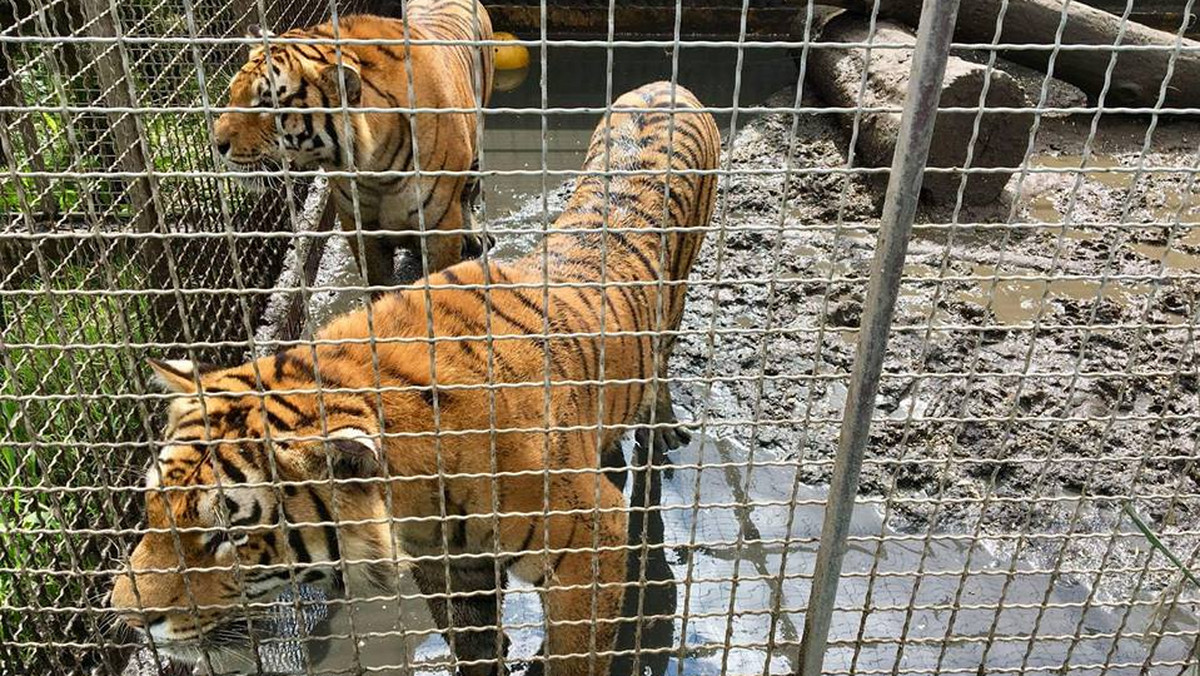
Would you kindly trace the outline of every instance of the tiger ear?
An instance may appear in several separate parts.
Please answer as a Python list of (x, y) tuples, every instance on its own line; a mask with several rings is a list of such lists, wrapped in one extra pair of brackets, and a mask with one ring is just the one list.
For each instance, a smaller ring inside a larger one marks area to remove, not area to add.
[[(345, 86), (346, 100), (349, 105), (358, 105), (361, 99), (361, 77), (359, 71), (352, 65), (343, 63), (341, 68)], [(321, 85), (324, 90), (335, 97), (335, 101), (341, 103), (337, 98), (339, 87), (338, 69), (337, 65), (330, 65), (323, 68), (320, 74)]]
[(342, 428), (329, 433), (326, 439), (316, 445), (317, 456), (312, 459), (315, 471), (319, 474), (323, 474), (327, 471), (324, 453), (329, 453), (329, 463), (332, 467), (334, 479), (381, 477), (383, 474), (380, 442), (376, 438), (364, 431), (356, 428)]
[(158, 384), (169, 391), (179, 393), (196, 393), (195, 373), (207, 370), (205, 366), (201, 365), (198, 370), (196, 364), (190, 360), (160, 360), (149, 358), (146, 361), (154, 372), (155, 380)]

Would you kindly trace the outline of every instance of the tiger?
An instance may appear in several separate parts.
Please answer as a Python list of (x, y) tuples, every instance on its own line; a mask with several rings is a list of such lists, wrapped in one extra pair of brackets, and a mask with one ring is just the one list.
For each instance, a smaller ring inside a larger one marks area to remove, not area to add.
[[(478, 171), (477, 116), (474, 112), (417, 113), (410, 128), (409, 114), (398, 112), (353, 112), (358, 107), (395, 108), (411, 107), (472, 109), (489, 104), (494, 72), (494, 49), (470, 45), (330, 44), (286, 43), (252, 47), (248, 60), (230, 81), (229, 107), (262, 108), (263, 112), (224, 112), (212, 125), (216, 151), (233, 170), (250, 171), (278, 165), (285, 156), (290, 167), (301, 170), (415, 171)], [(476, 257), (495, 240), (472, 231), (472, 208), (480, 193), (477, 173), (466, 175), (338, 176), (331, 181), (332, 199), (351, 248), (369, 287), (410, 283), (421, 276), (422, 247), (429, 271), (440, 270), (465, 258)], [(347, 15), (338, 21), (284, 32), (283, 39), (490, 40), (493, 35), (488, 11), (476, 0), (407, 0), (405, 20), (372, 15)], [(340, 107), (343, 93), (350, 112), (272, 113), (272, 108)], [(399, 273), (394, 266), (397, 246), (409, 251), (409, 264)], [(250, 177), (247, 183), (252, 189), (262, 189), (261, 177)], [(263, 30), (251, 25), (248, 36), (263, 39)], [(421, 228), (433, 234), (424, 237), (411, 234)], [(414, 98), (409, 96), (410, 68)], [(356, 226), (362, 223), (361, 246)]]
[(674, 424), (665, 369), (684, 308), (686, 281), (713, 212), (721, 139), (715, 123), (690, 90), (658, 81), (619, 96), (592, 136), (585, 164), (563, 211), (535, 251), (514, 260), (465, 261), (427, 277), (428, 287), (396, 290), (362, 309), (337, 317), (320, 330), (315, 340), (235, 367), (216, 367), (183, 360), (150, 362), (154, 375), (173, 397), (161, 450), (146, 476), (146, 531), (113, 584), (111, 605), (128, 626), (152, 637), (160, 652), (195, 661), (205, 641), (229, 653), (246, 650), (253, 628), (243, 604), (263, 604), (291, 582), (319, 585), (353, 597), (389, 589), (403, 570), (410, 571), (464, 676), (504, 675), (509, 640), (500, 629), (503, 598), (511, 575), (538, 588), (547, 622), (545, 642), (526, 673), (565, 676), (608, 673), (622, 606), (628, 549), (626, 502), (620, 489), (602, 477), (601, 455), (618, 451), (625, 432)]

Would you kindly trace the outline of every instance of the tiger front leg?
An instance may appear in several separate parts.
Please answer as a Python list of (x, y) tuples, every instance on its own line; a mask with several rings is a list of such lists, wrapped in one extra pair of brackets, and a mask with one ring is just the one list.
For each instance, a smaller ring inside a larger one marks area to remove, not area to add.
[[(686, 445), (691, 441), (691, 434), (686, 427), (679, 423), (674, 411), (670, 388), (668, 367), (675, 345), (675, 335), (669, 335), (664, 337), (658, 347), (658, 381), (655, 385), (655, 397), (651, 408), (643, 409), (644, 422), (650, 423), (650, 412), (653, 411), (653, 449), (656, 456)], [(678, 330), (681, 316), (676, 313), (667, 326), (672, 330)]]
[(451, 647), (459, 676), (502, 676), (507, 673), (504, 663), (510, 640), (500, 632), (503, 590), (507, 583), (506, 573), (501, 568), (498, 579), (493, 562), (471, 561), (472, 568), (450, 567), (449, 586), (447, 586), (446, 565), (443, 561), (422, 562), (414, 568), (414, 577), (440, 630)]
[(602, 470), (606, 479), (620, 491), (624, 490), (629, 467), (625, 457), (620, 437), (618, 438), (603, 449), (600, 456)]
[(656, 453), (663, 453), (687, 445), (691, 439), (691, 433), (683, 424), (679, 422), (674, 412), (671, 393), (667, 382), (659, 382), (654, 409), (654, 446)]
[(411, 283), (426, 275), (438, 272), (459, 262), (463, 258), (464, 236), (460, 233), (454, 232), (464, 228), (462, 205), (456, 200), (449, 203), (438, 221), (427, 220), (436, 217), (436, 213), (431, 214), (432, 206), (426, 209), (423, 232), (419, 221), (411, 223), (411, 232), (406, 233), (403, 246), (409, 254), (402, 269), (396, 274), (402, 284)]
[[(395, 285), (394, 248), (390, 240), (390, 236), (380, 232), (376, 224), (364, 224), (360, 228), (354, 217), (341, 214), (340, 219), (349, 244), (354, 263), (360, 272), (367, 286), (381, 287)], [(372, 300), (376, 299), (386, 291), (382, 289), (371, 290)]]
[[(463, 236), (462, 251), (462, 260), (468, 260), (481, 257), (486, 250), (490, 250), (494, 245), (496, 240), (490, 233), (480, 232), (475, 217), (475, 210), (479, 202), (481, 194), (481, 184), (479, 175), (474, 173), (467, 177), (462, 193), (461, 204), (464, 224), (464, 228), (474, 232)], [(478, 172), (479, 167), (477, 157), (471, 168), (471, 172)]]
[[(550, 574), (543, 582), (542, 600), (548, 626), (547, 636), (541, 651), (544, 661), (533, 662), (526, 676), (608, 676), (613, 649), (622, 607), (627, 555), (627, 525), (624, 512), (617, 509), (625, 506), (620, 493), (610, 484), (602, 481), (600, 505), (611, 510), (595, 515), (585, 512), (551, 520), (550, 531), (573, 533), (569, 540), (555, 545), (563, 552)], [(587, 493), (595, 492), (594, 480), (590, 477), (584, 482)]]

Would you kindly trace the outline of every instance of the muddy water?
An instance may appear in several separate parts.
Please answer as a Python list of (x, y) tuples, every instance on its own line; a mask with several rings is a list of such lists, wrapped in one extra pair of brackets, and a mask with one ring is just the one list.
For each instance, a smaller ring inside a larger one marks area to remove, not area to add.
[[(1116, 282), (1110, 281), (1102, 286), (1099, 279), (1014, 280), (995, 282), (986, 278), (997, 276), (996, 267), (985, 265), (975, 265), (972, 274), (983, 278), (973, 290), (957, 292), (956, 299), (985, 307), (990, 306), (998, 324), (1014, 324), (1028, 322), (1043, 313), (1042, 299), (1064, 298), (1082, 301), (1093, 301), (1098, 295), (1122, 304), (1128, 304), (1153, 291), (1150, 285), (1120, 281)], [(1010, 276), (1026, 275), (1039, 276), (1033, 270), (1006, 270), (1004, 274)]]
[(1132, 251), (1157, 263), (1162, 263), (1167, 270), (1183, 270), (1187, 271), (1200, 270), (1200, 255), (1186, 253), (1181, 251), (1171, 250), (1164, 246), (1138, 243), (1130, 246)]
[[(1074, 247), (1104, 247), (1106, 242), (1121, 242), (1115, 260), (1144, 264), (1140, 272), (1152, 272), (1161, 264), (1166, 274), (1200, 271), (1200, 201), (1195, 194), (1187, 195), (1181, 181), (1156, 193), (1138, 195), (1138, 183), (1156, 180), (1170, 185), (1180, 172), (1148, 172), (1140, 174), (1112, 170), (1133, 164), (1099, 152), (1090, 156), (1085, 163), (1080, 155), (1042, 155), (1031, 158), (1030, 167), (1054, 169), (1055, 173), (1028, 173), (1023, 189), (1025, 221), (1055, 225), (1071, 219), (1060, 235), (1072, 243), (1061, 251), (1067, 265)], [(991, 309), (996, 324), (1005, 325), (1028, 323), (1046, 311), (1042, 301), (1067, 300), (1090, 302), (1099, 297), (1126, 307), (1144, 300), (1154, 291), (1150, 284), (1109, 280), (1101, 287), (1099, 270), (1093, 279), (1038, 279), (993, 281), (997, 267), (977, 264), (970, 273), (982, 279), (952, 293), (955, 299)], [(1148, 242), (1121, 234), (1116, 227), (1089, 225), (1095, 216), (1079, 205), (1107, 192), (1110, 206), (1098, 220), (1109, 221), (1118, 219), (1125, 199), (1144, 200), (1145, 206), (1136, 200), (1126, 228), (1151, 219), (1160, 226), (1178, 224), (1168, 247), (1165, 229), (1153, 235), (1158, 238)], [(1000, 276), (1048, 277), (1047, 272), (1006, 265)], [(1076, 214), (1066, 214), (1074, 191), (1077, 196)], [(905, 271), (908, 278), (930, 277), (934, 274), (915, 274)], [(1056, 238), (1060, 231), (1050, 229)]]
[[(484, 170), (576, 170), (580, 168), (592, 132), (600, 118), (595, 114), (546, 114), (543, 133), (543, 115), (506, 113), (486, 116), (483, 165)], [(531, 52), (531, 64), (523, 74), (502, 73), (499, 84), (509, 90), (494, 93), (491, 106), (516, 108), (605, 107), (608, 58), (605, 48), (549, 47), (546, 56), (546, 96), (543, 100), (541, 58), (536, 47)], [(727, 107), (734, 105), (733, 95), (738, 53), (736, 49), (687, 47), (679, 49), (676, 82), (692, 90), (706, 105)], [(752, 105), (762, 101), (770, 93), (796, 82), (797, 69), (785, 49), (744, 49), (739, 106)], [(611, 91), (614, 97), (648, 82), (672, 79), (672, 51), (660, 48), (620, 48), (612, 51)], [(554, 190), (562, 181), (562, 176), (501, 176), (485, 180), (486, 221), (503, 220), (531, 196)], [(515, 244), (501, 243), (501, 253), (518, 250)], [(728, 124), (728, 115), (720, 115), (719, 123), (724, 129)]]
[(1059, 169), (1064, 171), (1063, 176), (1068, 176), (1073, 180), (1082, 168), (1085, 179), (1094, 181), (1113, 188), (1122, 188), (1127, 187), (1133, 183), (1134, 174), (1129, 172), (1107, 171), (1123, 165), (1117, 158), (1104, 154), (1094, 153), (1089, 156), (1086, 165), (1083, 164), (1083, 157), (1078, 155), (1040, 156), (1032, 159), (1031, 166), (1040, 168)]
[[(1085, 198), (1090, 189), (1108, 189), (1115, 195), (1124, 197), (1128, 189), (1165, 179), (1167, 183), (1183, 175), (1181, 171), (1150, 172), (1114, 171), (1118, 168), (1133, 168), (1136, 161), (1123, 162), (1114, 156), (1101, 153), (1090, 154), (1085, 164), (1082, 155), (1039, 155), (1031, 158), (1029, 166), (1035, 169), (1049, 169), (1053, 172), (1026, 173), (1022, 186), (1029, 221), (1052, 224), (1063, 222), (1065, 209), (1073, 191)], [(1200, 200), (1194, 195), (1187, 199), (1182, 186), (1165, 189), (1156, 206), (1149, 207), (1150, 215), (1158, 222), (1171, 224), (1177, 219), (1184, 224), (1200, 223)], [(1066, 231), (1067, 236), (1082, 239), (1097, 239), (1101, 237), (1099, 233), (1071, 228)], [(1078, 190), (1073, 186), (1081, 175), (1082, 179)], [(1080, 221), (1080, 214), (1076, 213), (1071, 220)]]

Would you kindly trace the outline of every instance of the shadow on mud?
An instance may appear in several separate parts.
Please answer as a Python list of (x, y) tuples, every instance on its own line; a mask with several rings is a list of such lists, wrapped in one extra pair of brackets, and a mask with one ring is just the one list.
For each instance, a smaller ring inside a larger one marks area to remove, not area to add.
[(660, 509), (663, 473), (670, 471), (661, 467), (669, 461), (663, 451), (654, 449), (643, 430), (636, 435), (634, 451), (635, 464), (630, 469), (633, 479), (628, 528), (628, 541), (632, 548), (628, 557), (626, 582), (634, 583), (626, 588), (622, 617), (628, 619), (621, 625), (611, 674), (650, 674), (660, 676), (666, 672), (671, 653), (675, 646), (676, 582), (666, 558), (664, 542), (664, 525)]

